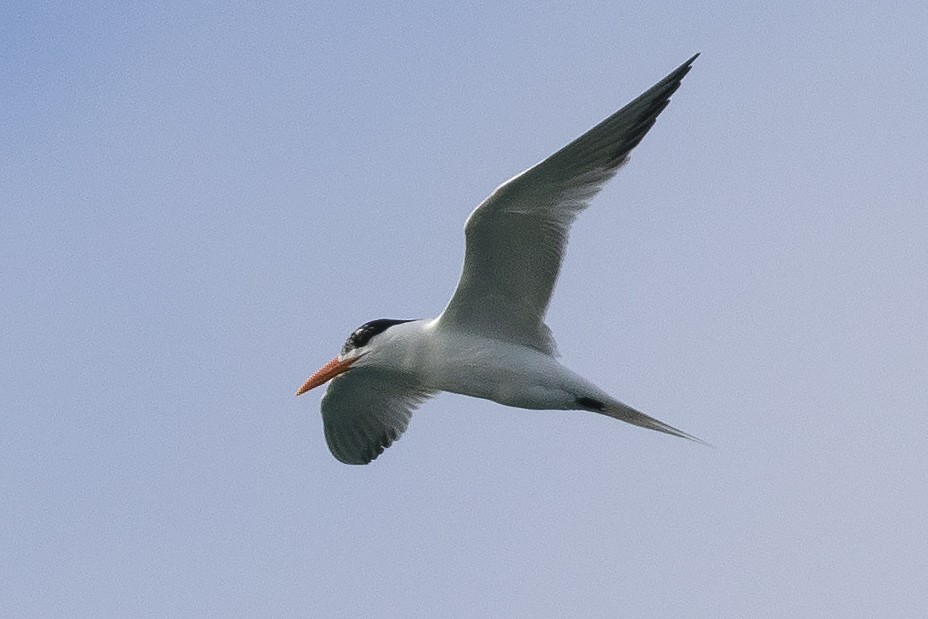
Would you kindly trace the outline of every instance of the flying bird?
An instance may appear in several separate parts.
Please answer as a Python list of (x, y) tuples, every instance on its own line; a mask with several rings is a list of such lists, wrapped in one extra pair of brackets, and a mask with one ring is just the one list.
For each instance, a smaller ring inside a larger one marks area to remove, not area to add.
[(368, 464), (404, 433), (413, 411), (435, 393), (445, 391), (491, 400), (505, 405), (530, 409), (580, 410), (598, 413), (641, 427), (700, 442), (697, 438), (628, 406), (558, 362), (555, 343), (544, 318), (560, 268), (571, 223), (629, 158), (629, 153), (649, 131), (695, 61), (697, 54), (627, 105), (554, 154), (503, 183), (471, 213), (465, 224), (466, 250), (461, 277), (450, 301), (438, 318), (419, 320), (376, 319), (363, 325), (350, 335), (339, 353), (303, 383), (297, 396), (329, 381), (321, 406), (326, 441), (334, 457), (347, 464)]

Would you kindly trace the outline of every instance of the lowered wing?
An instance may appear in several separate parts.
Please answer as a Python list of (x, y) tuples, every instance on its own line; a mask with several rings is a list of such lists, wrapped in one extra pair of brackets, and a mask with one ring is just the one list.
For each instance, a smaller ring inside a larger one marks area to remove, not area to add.
[(413, 385), (395, 373), (374, 368), (353, 368), (332, 380), (322, 400), (321, 405), (326, 440), (332, 454), (344, 464), (367, 464), (377, 457), (405, 431), (413, 411), (434, 393)]

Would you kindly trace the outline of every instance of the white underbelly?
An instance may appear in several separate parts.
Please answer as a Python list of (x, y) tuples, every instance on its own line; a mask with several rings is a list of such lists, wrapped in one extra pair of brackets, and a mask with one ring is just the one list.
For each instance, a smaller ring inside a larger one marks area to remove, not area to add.
[(426, 365), (427, 375), (423, 377), (425, 383), (436, 389), (495, 401), (510, 406), (534, 409), (568, 409), (576, 407), (576, 391), (584, 381), (561, 365), (551, 356), (529, 348), (492, 340), (468, 339), (441, 342)]

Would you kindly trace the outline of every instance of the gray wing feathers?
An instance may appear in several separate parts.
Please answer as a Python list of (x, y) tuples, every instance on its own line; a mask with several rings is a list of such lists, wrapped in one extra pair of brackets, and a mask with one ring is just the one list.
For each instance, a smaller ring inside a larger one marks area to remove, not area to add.
[(466, 226), (466, 255), (461, 277), (454, 295), (440, 318), (440, 324), (528, 346), (555, 356), (556, 348), (544, 318), (559, 270), (570, 227), (576, 217), (627, 159), (629, 153), (650, 129), (689, 70), (697, 54), (632, 102), (545, 160), (514, 177), (496, 189), (469, 217)]
[(321, 405), (326, 440), (331, 452), (339, 461), (349, 464), (367, 464), (376, 458), (406, 430), (413, 411), (434, 393), (411, 386), (399, 376), (368, 368), (356, 368), (338, 377), (329, 384)]

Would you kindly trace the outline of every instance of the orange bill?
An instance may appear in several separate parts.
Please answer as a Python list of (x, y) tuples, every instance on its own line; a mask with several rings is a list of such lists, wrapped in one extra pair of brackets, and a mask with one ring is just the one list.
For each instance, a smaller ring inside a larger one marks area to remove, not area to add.
[(350, 367), (357, 359), (357, 357), (342, 361), (336, 357), (327, 363), (306, 380), (296, 393), (297, 396), (325, 383), (335, 377), (347, 371)]

